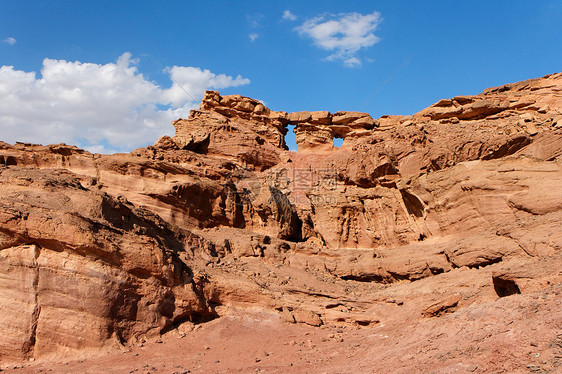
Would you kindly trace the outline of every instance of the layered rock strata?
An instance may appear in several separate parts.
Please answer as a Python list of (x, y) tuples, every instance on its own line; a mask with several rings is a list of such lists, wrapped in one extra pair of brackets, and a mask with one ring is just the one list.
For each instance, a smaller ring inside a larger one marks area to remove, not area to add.
[[(479, 95), (445, 99), (411, 116), (386, 116), (376, 119), (359, 112), (275, 112), (253, 99), (207, 91), (199, 109), (192, 111), (188, 119), (175, 120), (176, 136), (160, 138), (154, 145), (125, 154), (99, 155), (65, 145), (0, 144), (0, 312), (2, 336), (8, 337), (0, 342), (0, 360), (19, 360), (114, 344), (127, 344), (167, 332), (183, 323), (200, 323), (235, 309), (254, 308), (279, 313), (287, 321), (312, 325), (335, 324), (374, 326), (390, 318), (438, 318), (468, 305), (541, 289), (561, 282), (562, 207), (562, 73), (490, 89)], [(294, 124), (299, 153), (288, 151), (283, 137)], [(345, 139), (341, 148), (333, 147), (333, 138)]]

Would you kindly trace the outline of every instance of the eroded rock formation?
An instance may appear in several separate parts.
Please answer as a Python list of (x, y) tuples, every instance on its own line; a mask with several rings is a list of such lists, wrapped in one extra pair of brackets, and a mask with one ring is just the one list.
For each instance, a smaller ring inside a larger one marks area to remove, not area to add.
[[(197, 323), (226, 314), (230, 308), (259, 308), (280, 313), (286, 321), (312, 325), (335, 324), (375, 325), (386, 318), (437, 318), (469, 305), (559, 284), (562, 240), (562, 73), (490, 89), (481, 94), (443, 100), (411, 116), (384, 116), (376, 120), (362, 112), (275, 112), (253, 99), (207, 91), (199, 109), (192, 111), (188, 119), (175, 120), (176, 136), (160, 138), (154, 145), (125, 154), (97, 155), (66, 145), (0, 144), (0, 316), (3, 339), (0, 343), (0, 360), (33, 358), (82, 348), (134, 342), (190, 322)], [(288, 125), (295, 125), (299, 153), (288, 151), (284, 139)], [(345, 139), (342, 148), (333, 147), (333, 138)]]

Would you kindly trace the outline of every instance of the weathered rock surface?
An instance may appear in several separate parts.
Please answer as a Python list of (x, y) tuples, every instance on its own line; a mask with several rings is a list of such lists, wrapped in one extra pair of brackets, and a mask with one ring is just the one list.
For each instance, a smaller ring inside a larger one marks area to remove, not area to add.
[[(253, 99), (207, 91), (199, 109), (191, 112), (190, 118), (175, 121), (176, 136), (160, 138), (154, 145), (125, 154), (97, 155), (68, 145), (0, 144), (0, 315), (3, 322), (0, 361), (38, 358), (71, 350), (138, 341), (173, 329), (185, 321), (198, 323), (239, 310), (256, 309), (279, 313), (286, 321), (314, 326), (333, 325), (378, 326), (385, 323), (439, 318), (504, 297), (535, 292), (560, 284), (562, 236), (562, 73), (486, 90), (483, 94), (442, 100), (413, 116), (384, 116), (376, 120), (362, 112), (275, 112)], [(295, 125), (299, 153), (288, 151), (283, 138), (289, 125)], [(333, 138), (344, 138), (342, 148), (333, 147)]]
[(56, 352), (60, 349), (94, 347), (111, 340), (117, 343), (133, 339), (140, 334), (153, 335), (166, 331), (175, 322), (200, 318), (211, 318), (214, 313), (207, 303), (198, 294), (193, 272), (181, 259), (191, 255), (185, 250), (191, 246), (205, 248), (204, 240), (189, 232), (172, 227), (147, 210), (137, 209), (122, 196), (113, 197), (95, 188), (87, 189), (75, 175), (62, 169), (50, 170), (7, 168), (0, 173), (0, 192), (2, 196), (0, 215), (0, 269), (1, 331), (4, 338), (0, 344), (1, 357), (36, 357)]

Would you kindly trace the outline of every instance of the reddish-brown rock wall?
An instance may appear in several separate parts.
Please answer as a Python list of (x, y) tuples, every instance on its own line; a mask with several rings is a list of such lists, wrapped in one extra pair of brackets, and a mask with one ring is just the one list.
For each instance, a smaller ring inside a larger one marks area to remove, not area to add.
[[(490, 89), (481, 94), (443, 100), (411, 116), (384, 116), (374, 121), (368, 114), (353, 112), (275, 112), (253, 99), (207, 91), (199, 109), (174, 123), (176, 136), (160, 138), (154, 145), (125, 154), (95, 155), (68, 145), (0, 144), (0, 315), (4, 339), (0, 344), (0, 360), (31, 358), (83, 348), (131, 342), (166, 331), (186, 321), (200, 322), (228, 313), (229, 308), (256, 308), (279, 312), (288, 321), (312, 325), (331, 324), (375, 325), (385, 318), (434, 318), (470, 305), (502, 297), (516, 286), (523, 293), (560, 282), (562, 235), (562, 73), (545, 77)], [(283, 139), (289, 125), (295, 125), (299, 153), (288, 151)], [(342, 148), (332, 147), (335, 136), (345, 139)]]

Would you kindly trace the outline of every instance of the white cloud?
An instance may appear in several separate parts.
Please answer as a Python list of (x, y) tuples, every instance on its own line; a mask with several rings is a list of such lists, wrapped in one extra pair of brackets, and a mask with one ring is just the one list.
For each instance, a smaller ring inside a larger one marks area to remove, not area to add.
[(293, 14), (290, 10), (286, 10), (283, 12), (282, 19), (284, 20), (295, 21), (297, 18), (297, 16)]
[(250, 35), (249, 33), (249, 38), (251, 42), (254, 42), (259, 36), (259, 34), (255, 33), (251, 33)]
[(209, 88), (220, 89), (249, 84), (250, 80), (239, 75), (235, 78), (222, 74), (217, 75), (207, 70), (201, 70), (200, 68), (192, 67), (174, 66), (165, 70), (169, 74), (171, 79), (175, 83), (168, 89), (162, 91), (162, 98), (164, 103), (169, 103), (175, 107), (180, 108), (184, 106), (186, 101), (191, 99), (191, 103), (198, 104), (203, 95), (204, 91)]
[(13, 45), (17, 42), (15, 38), (11, 37), (9, 37), (5, 39), (4, 38), (3, 42), (9, 44), (9, 45)]
[(351, 58), (344, 59), (343, 62), (344, 66), (349, 67), (354, 67), (359, 66), (361, 65), (361, 61), (356, 57), (349, 57)]
[(12, 66), (0, 66), (0, 121), (2, 128), (0, 140), (12, 143), (19, 141), (47, 144), (63, 142), (78, 145), (97, 152), (128, 151), (152, 143), (163, 134), (173, 135), (174, 130), (170, 122), (180, 117), (186, 117), (190, 109), (196, 108), (206, 89), (218, 89), (249, 84), (249, 80), (240, 76), (234, 77), (215, 73), (195, 67), (174, 66), (164, 69), (174, 83), (168, 89), (146, 79), (136, 68), (137, 61), (127, 52), (118, 58), (117, 62), (104, 65), (48, 59), (44, 60), (40, 78), (36, 78), (36, 73), (17, 70)]
[(326, 58), (330, 61), (341, 61), (344, 65), (349, 67), (361, 65), (361, 60), (356, 56), (360, 49), (370, 47), (377, 43), (380, 39), (373, 33), (382, 20), (381, 16), (379, 12), (374, 12), (369, 14), (364, 15), (357, 13), (344, 13), (336, 15), (328, 14), (320, 16), (307, 20), (300, 26), (295, 29), (301, 36), (311, 38), (314, 44), (320, 48), (329, 51), (334, 52)]
[(250, 14), (246, 15), (246, 18), (248, 23), (251, 28), (260, 28), (262, 25), (262, 21), (264, 17), (264, 15), (263, 14), (255, 13), (254, 14)]

